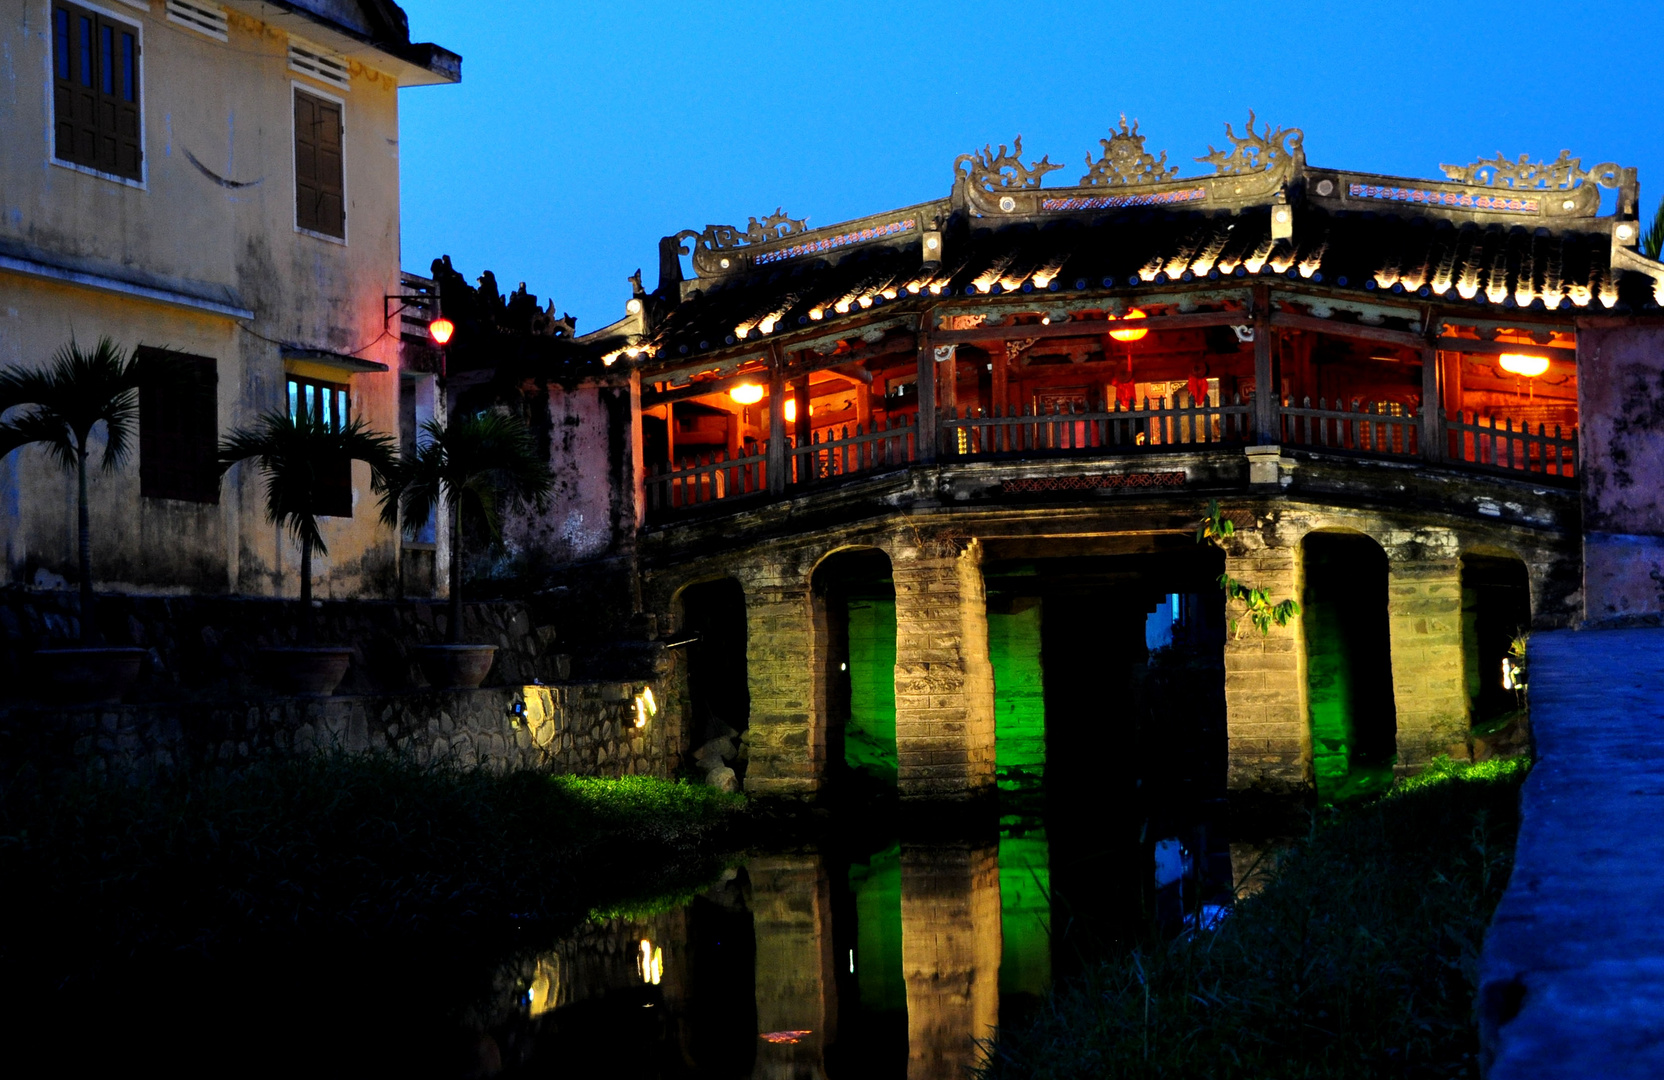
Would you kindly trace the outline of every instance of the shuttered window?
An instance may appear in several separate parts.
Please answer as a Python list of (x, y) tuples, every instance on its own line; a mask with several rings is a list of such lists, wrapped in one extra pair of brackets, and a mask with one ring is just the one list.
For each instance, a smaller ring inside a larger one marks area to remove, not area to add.
[(140, 136), (140, 47), (137, 28), (73, 4), (53, 2), (54, 155), (59, 160), (134, 180), (142, 179), (142, 150)]
[(299, 228), (337, 238), (345, 239), (344, 210), (342, 105), (297, 89), (294, 94), (296, 198), (296, 223)]
[(219, 502), (219, 472), (216, 459), (218, 425), (216, 360), (205, 357), (141, 348), (141, 358), (166, 356), (180, 372), (179, 378), (160, 386), (148, 385), (140, 389), (139, 447), (141, 496), (213, 504)]
[[(287, 380), (288, 409), (291, 419), (310, 417), (320, 422), (330, 431), (340, 432), (349, 422), (349, 387), (290, 374)], [(319, 514), (323, 516), (352, 517), (351, 460), (344, 459), (335, 463), (315, 479)]]

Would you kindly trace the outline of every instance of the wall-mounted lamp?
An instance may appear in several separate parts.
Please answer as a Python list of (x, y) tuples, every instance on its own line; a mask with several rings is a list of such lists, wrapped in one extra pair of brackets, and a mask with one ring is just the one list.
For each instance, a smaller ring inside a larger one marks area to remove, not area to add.
[(644, 728), (651, 717), (656, 716), (657, 710), (656, 701), (650, 686), (645, 686), (640, 693), (634, 697), (636, 713), (635, 728)]
[(758, 384), (748, 383), (743, 383), (729, 390), (729, 395), (734, 402), (744, 405), (756, 404), (764, 397), (764, 388)]
[(435, 343), (442, 347), (448, 344), (454, 334), (455, 326), (449, 319), (442, 316), (430, 322), (428, 329), (429, 335)]

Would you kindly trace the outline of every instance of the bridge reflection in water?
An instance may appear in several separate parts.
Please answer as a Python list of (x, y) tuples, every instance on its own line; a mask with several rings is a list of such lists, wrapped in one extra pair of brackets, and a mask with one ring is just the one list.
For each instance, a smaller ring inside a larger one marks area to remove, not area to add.
[(963, 1077), (978, 1059), (978, 1041), (1037, 1006), (1054, 976), (1147, 933), (1176, 933), (1205, 906), (1214, 911), (1231, 896), (1229, 848), (1220, 831), (1195, 820), (1163, 838), (1149, 831), (1133, 844), (1099, 829), (1065, 829), (1060, 844), (1030, 819), (1007, 824), (983, 838), (896, 842), (875, 850), (832, 843), (821, 848), (755, 856), (684, 906), (649, 916), (598, 921), (514, 973), (521, 986), (522, 1015), (497, 1034), (517, 1046), (525, 1076), (563, 1073), (592, 1064), (615, 1076), (798, 1080), (886, 1077), (926, 1080)]

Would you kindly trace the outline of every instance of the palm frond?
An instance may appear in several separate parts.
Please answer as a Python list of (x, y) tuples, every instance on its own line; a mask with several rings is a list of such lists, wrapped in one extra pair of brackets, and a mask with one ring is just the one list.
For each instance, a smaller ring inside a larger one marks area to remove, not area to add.
[(324, 504), (327, 477), (356, 461), (365, 461), (371, 468), (373, 489), (381, 494), (383, 519), (398, 495), (391, 485), (396, 469), (393, 439), (369, 430), (359, 419), (336, 431), (318, 419), (306, 415), (296, 420), (280, 409), (264, 413), (253, 427), (233, 431), (221, 442), (218, 453), (222, 473), (240, 462), (253, 459), (266, 481), (266, 518), (301, 542), (309, 541), (317, 552), (328, 554), (317, 520)]
[(497, 412), (486, 412), (455, 418), (445, 427), (432, 420), (423, 425), (416, 452), (405, 457), (398, 470), (401, 506), (406, 521), (425, 521), (442, 498), (479, 517), (494, 537), (500, 536), (501, 512), (508, 508), (530, 505), (539, 508), (545, 505), (554, 480), (530, 430), (521, 418)]
[(0, 372), (0, 413), (22, 407), (31, 407), (28, 415), (12, 420), (7, 451), (23, 444), (15, 441), (23, 430), (35, 432), (37, 437), (26, 441), (46, 442), (56, 460), (68, 468), (74, 468), (77, 448), (85, 448), (95, 427), (102, 424), (106, 434), (101, 466), (108, 471), (121, 468), (132, 454), (138, 411), (138, 390), (149, 380), (163, 381), (169, 378), (169, 364), (158, 359), (140, 361), (136, 353), (125, 353), (111, 338), (103, 337), (89, 350), (72, 340), (58, 350), (45, 370), (8, 369)]
[(1643, 254), (1655, 260), (1659, 260), (1664, 250), (1664, 201), (1662, 199), (1651, 224), (1642, 238), (1641, 247)]

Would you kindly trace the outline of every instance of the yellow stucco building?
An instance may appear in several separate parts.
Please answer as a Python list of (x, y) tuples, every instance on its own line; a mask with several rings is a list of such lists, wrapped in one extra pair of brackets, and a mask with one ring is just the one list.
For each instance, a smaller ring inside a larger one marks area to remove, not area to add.
[[(197, 388), (140, 400), (138, 459), (120, 472), (94, 474), (91, 506), (97, 585), (101, 590), (294, 596), (298, 589), (299, 548), (264, 520), (264, 484), (247, 464), (215, 480), (215, 440), (271, 409), (314, 407), (394, 435), (414, 428), (411, 411), (432, 415), (432, 375), (400, 371), (400, 328), (384, 298), (400, 294), (399, 89), (460, 81), (460, 57), (436, 45), (411, 43), (404, 12), (390, 0), (8, 0), (0, 30), (0, 325), (0, 366), (41, 367), (71, 338), (88, 347), (106, 334), (124, 348), (162, 348), (192, 358)], [(75, 484), (36, 446), (0, 462), (0, 526), (8, 582), (48, 588), (74, 579)], [(390, 595), (400, 579), (400, 537), (378, 522), (366, 465), (342, 481), (339, 513), (323, 520), (329, 555), (314, 567), (318, 596)]]

